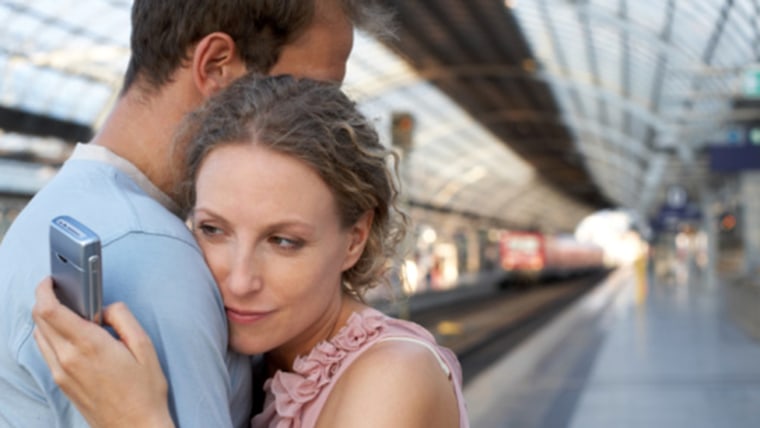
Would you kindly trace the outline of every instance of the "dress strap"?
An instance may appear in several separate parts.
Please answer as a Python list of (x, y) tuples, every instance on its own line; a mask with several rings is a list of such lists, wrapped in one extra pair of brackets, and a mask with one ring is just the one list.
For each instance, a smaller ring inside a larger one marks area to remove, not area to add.
[(386, 336), (388, 337), (383, 337), (377, 340), (377, 342), (390, 341), (402, 341), (414, 343), (421, 345), (425, 347), (430, 350), (437, 360), (442, 369), (448, 378), (451, 378), (451, 371), (450, 369), (444, 360), (440, 355), (437, 349), (431, 344), (423, 340), (411, 337), (399, 336)]

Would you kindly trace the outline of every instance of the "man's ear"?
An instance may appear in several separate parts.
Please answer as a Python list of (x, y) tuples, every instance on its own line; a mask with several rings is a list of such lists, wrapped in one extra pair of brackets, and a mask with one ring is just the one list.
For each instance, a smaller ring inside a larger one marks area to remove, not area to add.
[(364, 213), (350, 229), (348, 247), (345, 259), (342, 268), (343, 271), (348, 270), (356, 264), (363, 252), (372, 229), (374, 215), (374, 211), (371, 210)]
[(192, 58), (192, 73), (194, 82), (199, 91), (206, 97), (214, 94), (242, 75), (246, 73), (246, 66), (240, 57), (234, 41), (228, 34), (221, 32), (213, 32), (204, 37), (194, 46)]

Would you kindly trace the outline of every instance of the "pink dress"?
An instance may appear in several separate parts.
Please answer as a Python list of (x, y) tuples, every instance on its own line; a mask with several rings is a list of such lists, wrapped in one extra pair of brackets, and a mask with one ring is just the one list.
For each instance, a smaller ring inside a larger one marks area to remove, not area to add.
[(454, 387), (459, 405), (460, 427), (465, 428), (469, 426), (462, 389), (461, 367), (453, 352), (437, 345), (432, 335), (424, 328), (414, 323), (389, 317), (375, 309), (367, 308), (350, 316), (346, 325), (331, 340), (320, 342), (306, 357), (299, 357), (294, 361), (293, 372), (277, 371), (274, 376), (265, 382), (264, 389), (266, 396), (263, 411), (254, 417), (251, 424), (253, 428), (281, 428), (314, 427), (323, 407), (332, 389), (340, 377), (351, 364), (375, 343), (388, 340), (399, 340), (415, 342), (430, 349), (439, 361), (443, 370), (450, 378)]

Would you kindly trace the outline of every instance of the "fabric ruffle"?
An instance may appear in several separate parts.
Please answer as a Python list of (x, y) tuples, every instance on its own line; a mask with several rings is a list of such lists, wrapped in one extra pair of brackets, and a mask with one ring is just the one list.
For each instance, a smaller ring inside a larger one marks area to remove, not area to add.
[(262, 412), (253, 418), (251, 426), (255, 428), (261, 427), (268, 422), (268, 427), (285, 428), (300, 427), (302, 408), (316, 398), (324, 386), (328, 384), (337, 372), (346, 356), (359, 349), (379, 335), (384, 327), (384, 314), (374, 311), (365, 311), (351, 314), (346, 324), (333, 338), (319, 343), (307, 356), (297, 357), (293, 365), (293, 372), (277, 371), (274, 376), (265, 382), (264, 388), (267, 398)]

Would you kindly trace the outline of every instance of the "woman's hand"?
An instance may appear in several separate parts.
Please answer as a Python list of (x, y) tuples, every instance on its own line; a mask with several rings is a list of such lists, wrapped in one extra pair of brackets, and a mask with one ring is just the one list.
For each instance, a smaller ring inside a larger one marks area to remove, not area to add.
[(167, 396), (168, 386), (151, 341), (124, 303), (116, 303), (103, 310), (103, 321), (115, 330), (121, 340), (115, 339), (103, 328), (80, 317), (59, 302), (54, 293), (52, 280), (48, 277), (37, 286), (36, 301), (32, 314), (37, 327), (33, 335), (51, 371), (54, 380), (77, 407), (91, 426), (96, 427), (175, 426), (169, 414)]

